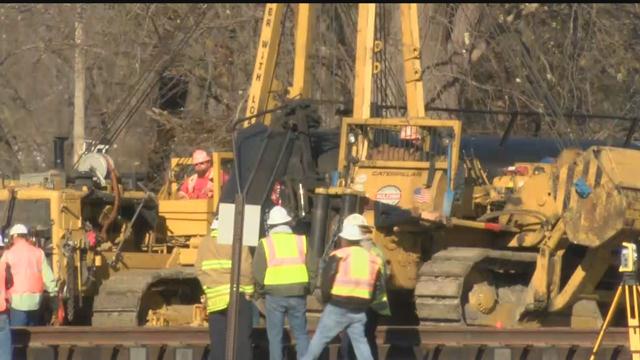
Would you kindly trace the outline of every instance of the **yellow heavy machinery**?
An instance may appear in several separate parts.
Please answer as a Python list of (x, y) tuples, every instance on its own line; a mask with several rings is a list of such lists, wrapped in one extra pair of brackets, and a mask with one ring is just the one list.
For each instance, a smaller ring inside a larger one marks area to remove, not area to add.
[[(267, 4), (247, 110), (247, 135), (237, 139), (249, 149), (242, 151), (229, 183), (254, 177), (264, 181), (248, 192), (248, 200), (256, 204), (280, 203), (287, 207), (309, 234), (312, 251), (321, 254), (334, 233), (339, 213), (362, 212), (375, 227), (374, 240), (383, 250), (392, 274), (389, 283), (392, 314), (405, 309), (397, 300), (408, 294), (415, 299), (415, 312), (420, 322), (443, 324), (530, 326), (553, 324), (596, 327), (601, 321), (598, 305), (607, 305), (613, 295), (604, 275), (613, 265), (611, 253), (623, 240), (638, 236), (640, 207), (637, 196), (640, 185), (630, 170), (640, 159), (639, 151), (608, 147), (593, 147), (586, 150), (566, 150), (552, 163), (516, 163), (502, 175), (488, 180), (478, 160), (461, 157), (462, 126), (459, 120), (428, 119), (425, 115), (416, 4), (400, 4), (407, 106), (406, 116), (393, 118), (371, 117), (372, 78), (379, 67), (373, 61), (373, 53), (383, 45), (374, 38), (376, 4), (359, 4), (353, 116), (343, 119), (339, 135), (336, 181), (326, 182), (320, 168), (320, 158), (310, 150), (310, 138), (314, 138), (319, 122), (307, 105), (286, 107), (278, 112), (264, 113), (279, 106), (272, 95), (275, 85), (274, 72), (284, 4)], [(68, 323), (119, 326), (186, 324), (202, 320), (201, 289), (193, 267), (198, 241), (206, 232), (220, 200), (233, 201), (233, 188), (223, 185), (223, 173), (233, 162), (231, 153), (214, 153), (214, 200), (176, 200), (175, 193), (188, 159), (173, 159), (170, 179), (159, 195), (124, 189), (112, 162), (105, 154), (89, 153), (80, 161), (77, 174), (69, 178), (60, 171), (26, 175), (0, 183), (0, 211), (5, 231), (11, 223), (24, 222), (33, 228), (35, 237), (47, 253), (59, 281)], [(308, 61), (313, 5), (299, 5), (293, 82), (288, 99), (308, 98)], [(257, 154), (259, 123), (268, 125), (263, 139), (282, 145), (274, 154), (251, 164), (244, 157)]]
[[(638, 218), (640, 181), (633, 177), (633, 164), (640, 161), (640, 152), (630, 149), (596, 146), (585, 149), (566, 149), (552, 162), (515, 163), (491, 180), (478, 160), (461, 155), (462, 129), (461, 121), (426, 118), (423, 88), (417, 10), (417, 4), (400, 4), (407, 115), (395, 118), (371, 117), (373, 78), (381, 66), (373, 61), (375, 52), (385, 45), (374, 39), (376, 4), (359, 4), (352, 117), (342, 119), (339, 140), (338, 166), (333, 181), (304, 193), (305, 204), (314, 203), (311, 215), (300, 210), (302, 201), (287, 203), (301, 222), (311, 221), (311, 248), (321, 254), (333, 235), (338, 216), (331, 215), (337, 202), (341, 213), (362, 212), (375, 227), (374, 240), (382, 249), (391, 272), (389, 284), (392, 313), (402, 313), (405, 307), (398, 299), (408, 295), (414, 299), (416, 321), (427, 324), (455, 324), (508, 327), (562, 325), (577, 327), (597, 327), (602, 321), (599, 308), (608, 305), (612, 296), (608, 275), (615, 262), (612, 253), (623, 240), (638, 236)], [(270, 3), (266, 8), (253, 85), (262, 84), (258, 95), (248, 97), (256, 119), (266, 109), (273, 77), (283, 5)], [(296, 64), (304, 64), (309, 42), (308, 19), (298, 17), (298, 26), (307, 26), (307, 32), (296, 31)], [(302, 69), (295, 78), (289, 95), (306, 86)]]
[(203, 312), (200, 306), (201, 289), (193, 267), (199, 239), (208, 232), (222, 186), (224, 173), (228, 171), (232, 160), (229, 153), (213, 153), (215, 198), (205, 200), (175, 200), (177, 183), (190, 163), (190, 159), (173, 159), (169, 179), (159, 196), (147, 192), (126, 190), (112, 161), (106, 154), (87, 153), (80, 160), (75, 173), (70, 176), (59, 170), (36, 174), (24, 174), (15, 180), (4, 180), (0, 185), (0, 211), (3, 217), (3, 231), (12, 223), (24, 223), (32, 228), (34, 238), (45, 251), (60, 285), (60, 294), (55, 294), (64, 305), (66, 315), (63, 323), (105, 326), (174, 325), (197, 323), (202, 320)]
[[(489, 182), (478, 162), (467, 158), (460, 167), (461, 123), (456, 120), (433, 120), (425, 117), (419, 56), (420, 50), (416, 5), (400, 5), (401, 9), (407, 107), (406, 118), (370, 118), (371, 62), (374, 45), (371, 33), (359, 31), (355, 76), (353, 118), (343, 118), (339, 162), (340, 186), (323, 189), (330, 196), (356, 193), (363, 199), (364, 215), (375, 225), (374, 240), (383, 249), (391, 270), (390, 288), (414, 290), (416, 313), (422, 323), (482, 325), (491, 326), (539, 326), (548, 324), (596, 327), (602, 322), (597, 302), (607, 304), (612, 297), (602, 277), (613, 264), (612, 251), (624, 240), (638, 236), (637, 214), (640, 183), (633, 175), (633, 164), (640, 159), (640, 151), (608, 147), (591, 147), (584, 151), (571, 149), (563, 151), (554, 164), (532, 163), (517, 163), (507, 172)], [(374, 5), (360, 5), (358, 29), (372, 28)]]

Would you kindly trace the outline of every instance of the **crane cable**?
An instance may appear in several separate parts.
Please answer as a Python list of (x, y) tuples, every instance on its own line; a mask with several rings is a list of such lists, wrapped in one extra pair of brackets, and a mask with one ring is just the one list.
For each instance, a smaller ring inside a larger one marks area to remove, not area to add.
[[(113, 117), (111, 123), (104, 132), (99, 142), (84, 151), (82, 155), (95, 151), (100, 146), (105, 146), (110, 147), (122, 133), (140, 107), (147, 98), (160, 79), (159, 75), (171, 65), (176, 56), (184, 47), (195, 33), (206, 16), (206, 12), (207, 4), (203, 6), (195, 5), (191, 8), (201, 8), (196, 10), (199, 15), (185, 35), (180, 39), (176, 45), (171, 47), (169, 54), (161, 58), (151, 66), (151, 69), (141, 75), (137, 81), (134, 87), (119, 103), (119, 107)], [(192, 13), (194, 11), (186, 11), (183, 15), (182, 23), (184, 23), (188, 13)], [(126, 107), (132, 103), (130, 99), (134, 99), (133, 105), (128, 108)], [(78, 166), (78, 161), (74, 164), (74, 168)], [(162, 37), (159, 37), (157, 45)]]
[(206, 16), (205, 5), (199, 13), (199, 16), (189, 30), (172, 50), (169, 55), (157, 63), (155, 67), (158, 70), (149, 72), (148, 80), (150, 83), (135, 103), (134, 107), (131, 107), (124, 118), (118, 126), (112, 136), (107, 139), (109, 146), (113, 144), (121, 134), (131, 120), (142, 104), (147, 98), (155, 86), (160, 80), (161, 76), (158, 76), (170, 66), (178, 53), (183, 49), (190, 39), (195, 33)]
[[(145, 82), (145, 78), (149, 76), (149, 74), (154, 70), (149, 70), (142, 73), (136, 81), (135, 86), (131, 89), (129, 91), (126, 96), (122, 97), (118, 103), (116, 113), (112, 117), (113, 121), (109, 125), (106, 131), (101, 140), (101, 142), (105, 141), (111, 131), (118, 126), (116, 119), (119, 119), (126, 110), (126, 105), (134, 96), (137, 92), (141, 91)], [(179, 20), (182, 24), (185, 21), (188, 11), (183, 14), (183, 17)], [(160, 40), (162, 37), (158, 35), (158, 40), (154, 46), (155, 47), (160, 46)], [(151, 68), (152, 67), (156, 67), (161, 62), (160, 60), (152, 64)]]

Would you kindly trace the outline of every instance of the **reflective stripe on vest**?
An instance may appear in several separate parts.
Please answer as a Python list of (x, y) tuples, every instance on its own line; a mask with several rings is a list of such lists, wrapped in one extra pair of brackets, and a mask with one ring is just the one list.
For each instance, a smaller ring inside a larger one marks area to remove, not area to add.
[(288, 233), (275, 233), (261, 240), (264, 246), (267, 265), (264, 282), (264, 285), (283, 285), (305, 283), (309, 280), (305, 262), (306, 254), (306, 239), (304, 236)]
[(11, 272), (13, 279), (13, 285), (8, 292), (11, 296), (25, 294), (41, 294), (44, 290), (44, 282), (42, 273), (42, 269), (44, 258), (44, 253), (38, 248), (30, 244), (25, 240), (16, 243), (8, 250), (4, 254), (6, 261), (10, 266)]
[(331, 294), (339, 296), (354, 297), (366, 299), (371, 299), (377, 272), (380, 268), (381, 262), (379, 258), (361, 247), (357, 246), (351, 246), (334, 251), (331, 255), (336, 255), (341, 258)]
[[(206, 298), (207, 308), (208, 313), (219, 310), (227, 308), (229, 303), (230, 285), (227, 284), (214, 287), (209, 287), (203, 286)], [(240, 292), (244, 292), (245, 294), (249, 295), (253, 294), (254, 290), (254, 285), (239, 285)]]
[(231, 269), (232, 264), (230, 260), (206, 260), (202, 261), (201, 269), (203, 270), (222, 269)]

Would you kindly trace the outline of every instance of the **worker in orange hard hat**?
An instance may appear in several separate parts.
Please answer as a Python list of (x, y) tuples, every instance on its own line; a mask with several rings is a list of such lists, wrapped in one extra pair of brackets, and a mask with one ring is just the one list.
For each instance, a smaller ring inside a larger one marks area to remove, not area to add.
[(196, 173), (191, 176), (184, 181), (177, 195), (179, 199), (204, 199), (213, 197), (212, 166), (212, 160), (209, 154), (205, 151), (201, 149), (196, 149), (192, 155), (192, 162)]

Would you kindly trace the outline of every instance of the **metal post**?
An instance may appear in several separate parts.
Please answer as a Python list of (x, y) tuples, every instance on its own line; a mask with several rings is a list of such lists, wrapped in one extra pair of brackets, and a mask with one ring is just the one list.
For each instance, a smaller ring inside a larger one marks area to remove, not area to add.
[(85, 121), (85, 115), (84, 111), (85, 101), (84, 97), (85, 87), (85, 63), (83, 49), (84, 40), (83, 27), (83, 4), (77, 4), (75, 28), (75, 47), (74, 82), (74, 108), (73, 131), (73, 161), (75, 165), (84, 150), (85, 131), (84, 133)]
[(358, 212), (358, 196), (353, 194), (344, 194), (342, 198), (343, 198), (341, 213), (341, 220), (342, 220), (351, 214)]
[(65, 167), (64, 162), (64, 142), (69, 138), (65, 137), (54, 137), (54, 168), (59, 170), (64, 171)]
[(232, 249), (232, 262), (230, 288), (230, 298), (227, 316), (226, 350), (225, 357), (226, 360), (236, 360), (237, 329), (238, 310), (239, 298), (239, 288), (241, 264), (241, 256), (243, 232), (244, 202), (243, 194), (237, 193), (235, 200), (234, 229)]
[(328, 216), (328, 211), (330, 199), (328, 194), (316, 194), (314, 198), (314, 206), (312, 214), (312, 221), (310, 235), (310, 242), (309, 247), (311, 253), (312, 251), (314, 255), (314, 259), (322, 255), (326, 244), (325, 243), (327, 226)]

